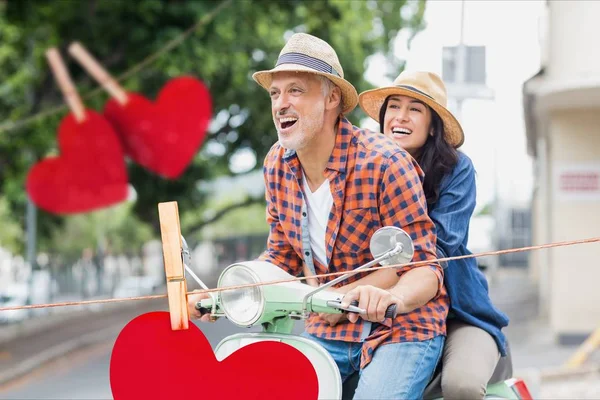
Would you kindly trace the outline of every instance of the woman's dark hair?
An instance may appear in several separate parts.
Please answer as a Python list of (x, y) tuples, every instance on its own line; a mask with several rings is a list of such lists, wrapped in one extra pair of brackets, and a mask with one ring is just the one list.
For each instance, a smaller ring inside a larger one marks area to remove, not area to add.
[[(439, 197), (440, 184), (445, 175), (449, 173), (458, 162), (458, 153), (444, 138), (444, 128), (442, 120), (438, 114), (434, 110), (430, 108), (432, 115), (432, 125), (434, 132), (432, 137), (429, 133), (426, 142), (415, 157), (422, 169), (425, 175), (423, 186), (428, 207), (431, 208), (437, 201)], [(390, 96), (388, 96), (384, 102), (379, 112), (380, 132), (384, 134), (384, 127), (385, 115)]]

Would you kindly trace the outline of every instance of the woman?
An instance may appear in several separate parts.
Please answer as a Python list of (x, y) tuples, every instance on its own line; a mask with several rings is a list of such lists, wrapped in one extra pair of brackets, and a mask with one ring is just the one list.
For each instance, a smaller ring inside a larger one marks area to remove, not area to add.
[[(393, 139), (417, 160), (425, 175), (423, 183), (430, 217), (436, 225), (437, 235), (437, 251), (440, 258), (471, 254), (467, 248), (469, 222), (475, 207), (475, 173), (471, 160), (464, 154), (456, 150), (464, 141), (463, 131), (458, 121), (446, 107), (447, 102), (445, 85), (437, 75), (429, 72), (402, 72), (391, 86), (367, 91), (360, 94), (359, 100), (361, 108), (372, 118), (380, 123), (380, 131)], [(485, 395), (485, 389), (490, 380), (497, 382), (511, 377), (512, 369), (507, 354), (506, 341), (501, 329), (508, 324), (508, 318), (493, 306), (489, 297), (486, 277), (479, 271), (475, 258), (451, 261), (445, 266), (445, 284), (450, 297), (451, 307), (447, 323), (447, 337), (442, 359), (442, 390), (445, 399), (482, 399)], [(395, 292), (371, 288), (367, 291), (357, 288), (345, 301), (364, 296), (365, 291), (385, 299)]]

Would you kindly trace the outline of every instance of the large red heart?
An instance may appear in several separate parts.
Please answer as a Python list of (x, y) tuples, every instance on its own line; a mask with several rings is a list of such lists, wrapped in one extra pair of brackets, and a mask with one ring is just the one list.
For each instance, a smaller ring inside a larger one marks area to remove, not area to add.
[(316, 399), (318, 395), (318, 383), (316, 373), (308, 358), (291, 346), (278, 342), (260, 342), (248, 345), (238, 350), (221, 362), (217, 361), (210, 344), (197, 326), (190, 323), (188, 330), (171, 331), (169, 312), (151, 312), (137, 317), (128, 323), (119, 335), (114, 345), (110, 362), (110, 383), (114, 400), (157, 399), (262, 399), (294, 399), (303, 400)]
[(106, 119), (93, 111), (86, 110), (85, 121), (77, 122), (72, 114), (67, 115), (60, 124), (58, 132), (58, 144), (61, 156), (47, 158), (34, 165), (29, 171), (26, 182), (26, 189), (34, 203), (39, 207), (52, 213), (63, 214), (85, 212), (115, 204), (127, 199), (128, 181), (123, 151), (116, 134)]
[(181, 175), (192, 159), (205, 137), (212, 113), (212, 106), (210, 94), (204, 85), (199, 80), (189, 77), (180, 77), (171, 80), (162, 88), (155, 103), (136, 93), (128, 93), (127, 103), (123, 106), (115, 100), (108, 101), (105, 107), (104, 114), (120, 135), (126, 153), (138, 164), (162, 176), (173, 179)]

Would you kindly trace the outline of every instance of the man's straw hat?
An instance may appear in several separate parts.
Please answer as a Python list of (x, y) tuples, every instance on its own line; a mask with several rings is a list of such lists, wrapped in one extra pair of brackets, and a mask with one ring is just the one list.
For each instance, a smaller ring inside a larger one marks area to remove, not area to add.
[(272, 80), (272, 74), (276, 72), (285, 71), (306, 72), (324, 76), (330, 80), (341, 89), (342, 94), (343, 108), (342, 113), (346, 114), (353, 110), (358, 103), (358, 95), (354, 86), (344, 79), (344, 74), (335, 51), (328, 43), (314, 36), (303, 33), (295, 33), (288, 41), (280, 53), (279, 57), (274, 68), (266, 71), (259, 71), (253, 74), (253, 78), (256, 82), (269, 91)]
[(441, 118), (444, 124), (445, 138), (448, 143), (455, 148), (460, 147), (464, 141), (464, 132), (459, 122), (447, 108), (447, 93), (446, 88), (441, 78), (437, 75), (430, 72), (412, 71), (403, 71), (396, 79), (391, 86), (366, 91), (361, 93), (359, 97), (360, 106), (365, 112), (365, 113), (378, 122), (382, 123), (379, 119), (380, 110), (387, 97), (393, 95), (402, 95), (414, 98), (424, 103), (433, 109)]

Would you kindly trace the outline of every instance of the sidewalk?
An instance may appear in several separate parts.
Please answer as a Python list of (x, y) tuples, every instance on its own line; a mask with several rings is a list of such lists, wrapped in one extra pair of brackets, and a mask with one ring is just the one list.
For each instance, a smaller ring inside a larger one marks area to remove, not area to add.
[(595, 351), (583, 365), (572, 370), (566, 369), (565, 364), (576, 351), (579, 346), (562, 346), (556, 343), (546, 321), (540, 320), (535, 320), (511, 328), (506, 331), (507, 337), (511, 340), (514, 371), (514, 376), (524, 378), (534, 398), (545, 399), (600, 399), (600, 351)]
[(539, 317), (538, 296), (538, 287), (530, 281), (527, 270), (515, 268), (507, 268), (498, 272), (490, 286), (490, 294), (495, 305), (509, 316), (510, 324), (503, 331), (510, 343), (515, 376), (525, 380), (534, 398), (545, 399), (600, 399), (600, 351), (594, 352), (582, 367), (569, 372), (564, 366), (571, 356), (575, 353), (579, 346), (562, 346), (556, 342), (548, 321)]

